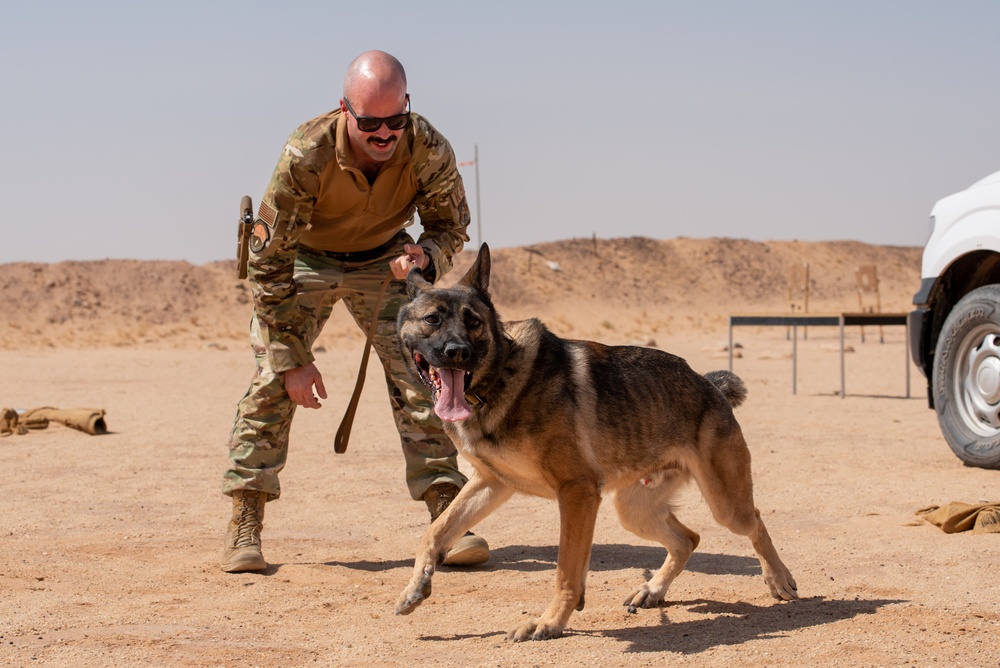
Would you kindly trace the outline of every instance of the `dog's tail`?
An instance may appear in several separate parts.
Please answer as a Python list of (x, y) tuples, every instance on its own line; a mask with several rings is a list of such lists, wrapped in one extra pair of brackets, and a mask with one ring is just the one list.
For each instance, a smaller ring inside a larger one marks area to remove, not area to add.
[(746, 387), (742, 380), (732, 372), (723, 370), (719, 370), (706, 373), (705, 377), (717, 387), (733, 408), (740, 406), (746, 399), (748, 392)]

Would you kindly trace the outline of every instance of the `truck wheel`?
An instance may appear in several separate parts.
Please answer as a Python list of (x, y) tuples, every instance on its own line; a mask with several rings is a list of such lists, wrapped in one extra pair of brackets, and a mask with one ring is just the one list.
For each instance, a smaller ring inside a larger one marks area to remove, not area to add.
[(933, 387), (936, 411), (944, 437), (955, 454), (967, 465), (1000, 470), (1000, 285), (988, 285), (970, 292), (961, 299), (947, 317), (938, 340), (933, 367)]

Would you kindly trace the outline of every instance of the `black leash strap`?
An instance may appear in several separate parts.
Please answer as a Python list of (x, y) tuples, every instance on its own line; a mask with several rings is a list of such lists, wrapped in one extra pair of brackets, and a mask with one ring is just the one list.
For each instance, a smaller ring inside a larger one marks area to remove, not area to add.
[(334, 447), (336, 453), (341, 454), (346, 452), (352, 426), (365, 379), (373, 339), (376, 331), (379, 314), (386, 291), (393, 276), (390, 271), (383, 281), (375, 306), (372, 318), (368, 328), (366, 341), (354, 390), (345, 414), (336, 433)]

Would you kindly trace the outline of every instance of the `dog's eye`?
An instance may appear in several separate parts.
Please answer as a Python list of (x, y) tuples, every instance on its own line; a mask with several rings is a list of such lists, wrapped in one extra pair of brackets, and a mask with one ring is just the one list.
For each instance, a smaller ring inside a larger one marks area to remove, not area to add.
[(482, 320), (476, 316), (471, 314), (466, 317), (466, 326), (470, 328), (478, 328), (482, 324)]
[(441, 324), (441, 320), (440, 316), (436, 313), (432, 313), (425, 316), (422, 320), (427, 324), (433, 326), (437, 326)]

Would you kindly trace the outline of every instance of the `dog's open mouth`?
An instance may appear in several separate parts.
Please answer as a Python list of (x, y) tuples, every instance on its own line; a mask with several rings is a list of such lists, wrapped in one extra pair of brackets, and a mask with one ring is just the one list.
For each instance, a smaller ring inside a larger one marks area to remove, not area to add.
[(421, 354), (414, 352), (413, 358), (422, 380), (431, 390), (435, 411), (439, 418), (447, 422), (457, 422), (467, 419), (471, 414), (471, 409), (465, 397), (465, 384), (468, 373), (460, 369), (434, 367)]

